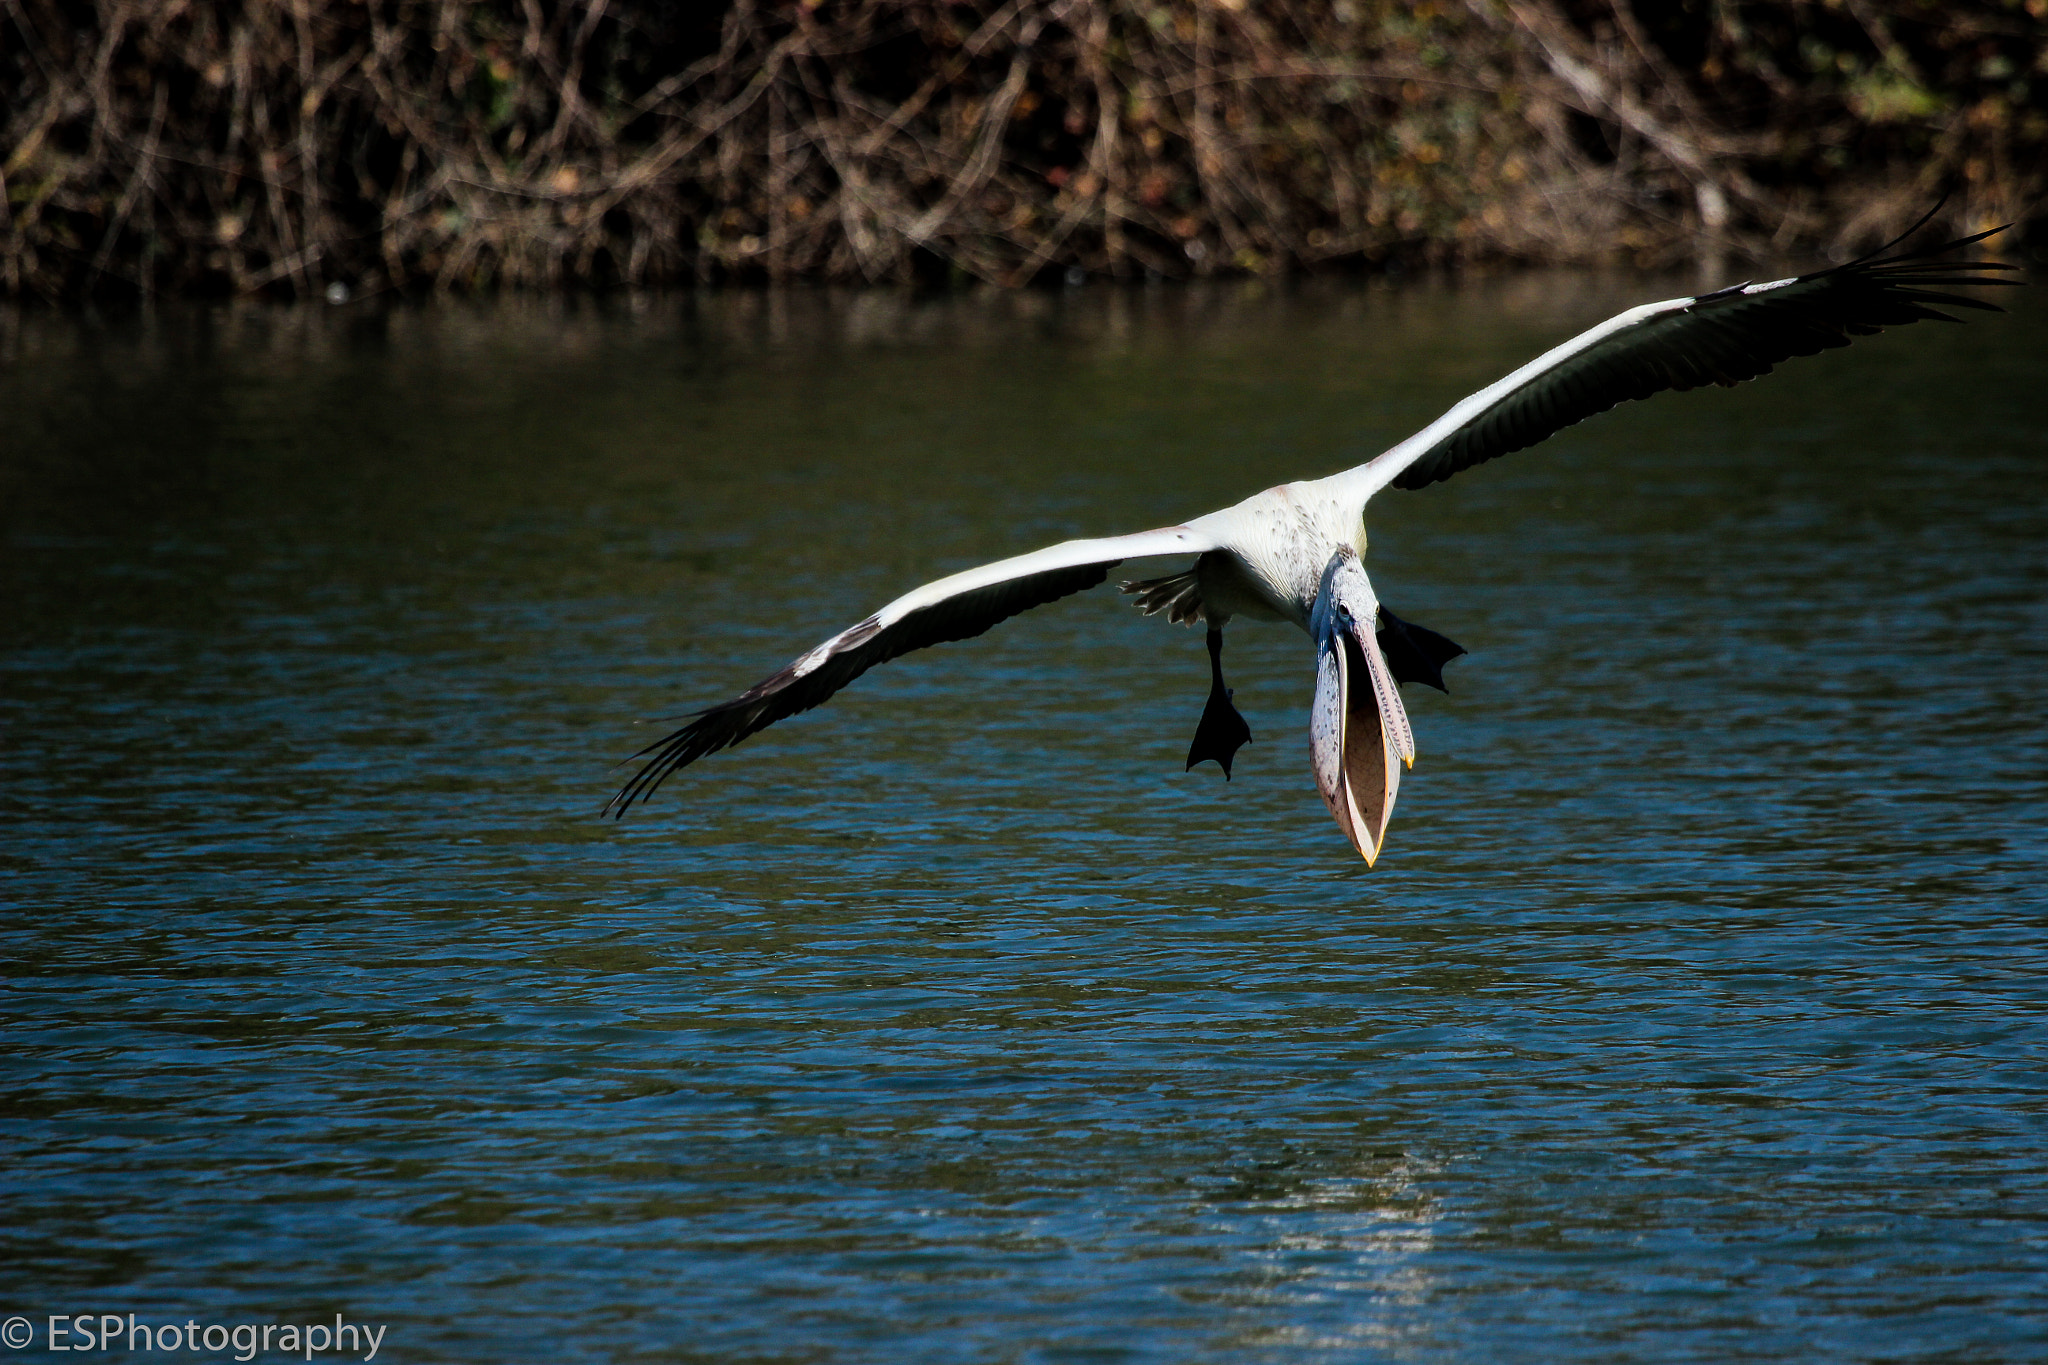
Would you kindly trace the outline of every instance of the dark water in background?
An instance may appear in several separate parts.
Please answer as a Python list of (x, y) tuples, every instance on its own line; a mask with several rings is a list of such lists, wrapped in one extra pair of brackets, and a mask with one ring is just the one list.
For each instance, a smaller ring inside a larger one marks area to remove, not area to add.
[(1736, 391), (1663, 397), (1372, 512), (1374, 581), (1393, 608), (1468, 645), (1448, 696), (1410, 694), (1420, 749), (1377, 872), (1352, 856), (1315, 796), (1305, 753), (1310, 647), (1286, 627), (1235, 627), (1232, 680), (1256, 734), (1232, 781), (1179, 770), (1207, 682), (1201, 641), (1094, 591), (872, 674), (830, 705), (687, 772), (620, 827), (595, 818), (644, 716), (716, 701), (918, 581), (1056, 539), (1162, 524), (1364, 458), (1573, 329), (1675, 284), (1542, 276), (1448, 286), (1139, 292), (928, 302), (881, 295), (173, 316), (133, 323), (0, 319), (0, 1223), (0, 1314), (111, 1311), (159, 1320), (388, 1322), (381, 1359), (781, 1361), (1992, 1361), (2048, 1358), (2048, 314), (2037, 288), (2007, 317), (1893, 333)]

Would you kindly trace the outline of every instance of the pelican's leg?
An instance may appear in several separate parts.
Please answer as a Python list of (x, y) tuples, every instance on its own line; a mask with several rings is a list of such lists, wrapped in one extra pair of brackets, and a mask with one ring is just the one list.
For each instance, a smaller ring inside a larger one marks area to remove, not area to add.
[(1235, 753), (1252, 738), (1249, 726), (1231, 703), (1232, 691), (1225, 685), (1220, 661), (1223, 637), (1221, 626), (1212, 622), (1207, 632), (1207, 644), (1212, 670), (1212, 685), (1198, 728), (1187, 757), (1187, 769), (1191, 770), (1200, 761), (1212, 759), (1222, 767), (1228, 782)]
[(1442, 665), (1467, 652), (1463, 647), (1435, 632), (1398, 617), (1382, 603), (1377, 610), (1379, 619), (1376, 638), (1396, 682), (1419, 682), (1444, 692), (1448, 691), (1442, 676)]

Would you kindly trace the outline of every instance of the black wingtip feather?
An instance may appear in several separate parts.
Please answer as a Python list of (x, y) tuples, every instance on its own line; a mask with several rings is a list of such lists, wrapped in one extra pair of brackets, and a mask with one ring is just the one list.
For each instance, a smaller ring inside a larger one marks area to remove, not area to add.
[(820, 705), (873, 666), (929, 645), (975, 637), (1011, 616), (1102, 583), (1118, 560), (1110, 559), (1049, 570), (963, 592), (909, 612), (886, 626), (874, 615), (769, 676), (733, 700), (699, 711), (689, 723), (633, 755), (648, 761), (600, 811), (617, 819), (636, 803), (645, 804), (670, 775), (708, 755), (733, 746), (769, 725)]
[(1955, 253), (2004, 232), (2009, 224), (1903, 251), (1895, 250), (1934, 220), (1947, 201), (1943, 198), (1903, 233), (1862, 257), (1766, 288), (1736, 285), (1687, 299), (1561, 360), (1506, 395), (1418, 457), (1391, 480), (1392, 486), (1412, 491), (1446, 479), (1463, 469), (1539, 443), (1557, 431), (1625, 402), (1666, 390), (1688, 390), (1711, 384), (1730, 385), (1767, 374), (1782, 360), (1847, 346), (1852, 339), (1916, 321), (1962, 322), (1933, 304), (2002, 313), (1995, 303), (1945, 292), (1950, 289), (2026, 283), (2000, 275), (2019, 268), (2007, 262), (1956, 259)]
[(1864, 257), (1852, 262), (1851, 266), (1872, 262), (1919, 232), (1939, 214), (1951, 197), (1951, 192), (1944, 192), (1932, 207), (1909, 227), (1897, 236)]

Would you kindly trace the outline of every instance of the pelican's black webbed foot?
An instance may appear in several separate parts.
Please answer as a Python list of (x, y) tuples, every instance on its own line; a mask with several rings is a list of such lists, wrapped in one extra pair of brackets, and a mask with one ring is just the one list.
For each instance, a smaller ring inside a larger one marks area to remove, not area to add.
[(1443, 665), (1468, 651), (1442, 635), (1399, 618), (1382, 604), (1379, 609), (1379, 624), (1375, 638), (1396, 682), (1419, 682), (1448, 693), (1442, 674)]
[(1228, 782), (1235, 753), (1252, 738), (1248, 724), (1232, 705), (1232, 691), (1225, 686), (1220, 663), (1223, 631), (1212, 626), (1206, 634), (1212, 669), (1212, 686), (1195, 736), (1188, 753), (1186, 767), (1190, 770), (1199, 762), (1212, 759), (1220, 764)]

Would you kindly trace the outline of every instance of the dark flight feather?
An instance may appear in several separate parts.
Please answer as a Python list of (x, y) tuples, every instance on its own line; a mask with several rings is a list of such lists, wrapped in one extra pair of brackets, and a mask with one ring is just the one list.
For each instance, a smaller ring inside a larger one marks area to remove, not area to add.
[(604, 807), (603, 813), (621, 817), (633, 803), (646, 801), (670, 774), (711, 753), (736, 744), (771, 724), (819, 705), (874, 666), (927, 646), (975, 637), (1012, 616), (1097, 585), (1120, 559), (1056, 569), (996, 583), (953, 596), (912, 611), (887, 627), (874, 615), (819, 646), (828, 656), (808, 673), (797, 673), (799, 658), (731, 700), (695, 714), (688, 724), (632, 756), (649, 760)]
[(1780, 361), (1847, 345), (1852, 338), (1921, 320), (1960, 321), (1933, 305), (2003, 312), (1990, 302), (1945, 292), (1955, 286), (2019, 284), (1991, 273), (2017, 269), (2007, 263), (1956, 259), (1949, 254), (2005, 229), (1996, 228), (1929, 247), (1885, 256), (1903, 237), (1856, 261), (1753, 293), (1743, 284), (1702, 295), (1616, 331), (1538, 373), (1438, 441), (1391, 480), (1395, 488), (1419, 489), (1482, 462), (1532, 446), (1564, 428), (1618, 405), (1666, 390), (1690, 390), (1710, 383), (1728, 386), (1766, 374)]

